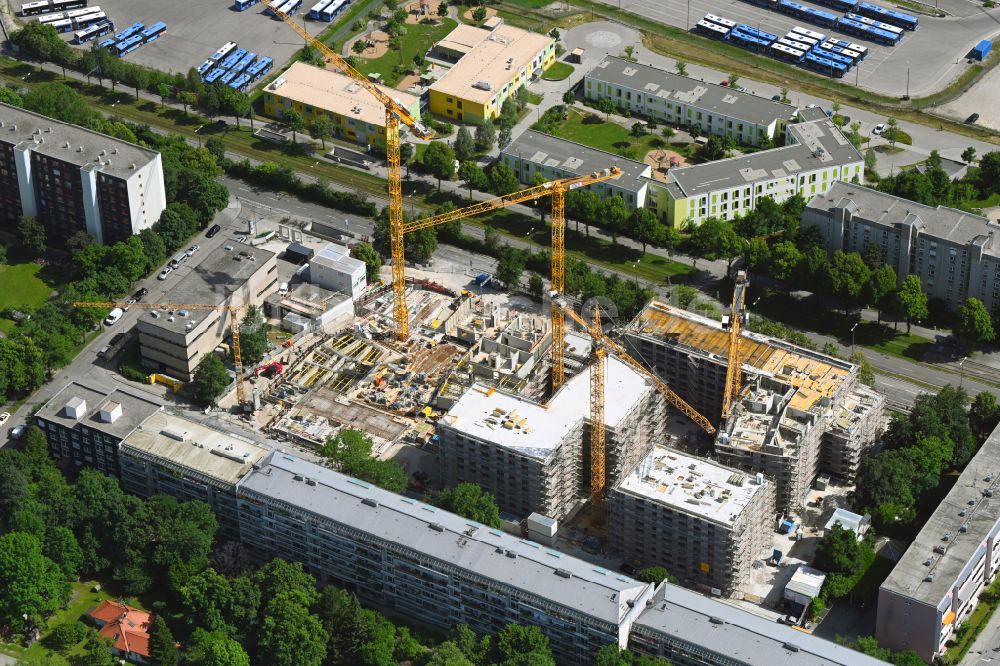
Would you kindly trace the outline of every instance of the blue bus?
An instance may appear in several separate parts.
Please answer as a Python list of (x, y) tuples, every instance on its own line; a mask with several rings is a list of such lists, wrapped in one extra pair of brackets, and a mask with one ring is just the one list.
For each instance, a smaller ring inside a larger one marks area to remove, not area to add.
[(234, 7), (237, 11), (244, 11), (257, 4), (259, 4), (262, 0), (235, 0)]
[(206, 74), (210, 70), (215, 66), (215, 62), (210, 59), (203, 62), (197, 69), (198, 72), (201, 76), (203, 80)]
[(799, 63), (804, 59), (806, 52), (782, 42), (785, 40), (780, 40), (769, 47), (769, 54), (776, 58), (790, 62)]
[(242, 73), (255, 61), (257, 54), (253, 52), (248, 52), (242, 59), (235, 64), (232, 70), (238, 73)]
[(898, 34), (887, 32), (848, 18), (843, 18), (838, 21), (838, 30), (847, 34), (849, 34), (884, 45), (891, 46), (896, 46), (902, 37)]
[(139, 33), (145, 27), (143, 23), (137, 22), (121, 31), (114, 36), (115, 41), (121, 41), (127, 39), (132, 36)]
[(243, 49), (239, 49), (229, 55), (225, 60), (221, 62), (219, 66), (227, 70), (233, 67), (246, 55), (247, 51)]
[(114, 25), (109, 21), (95, 24), (75, 33), (74, 40), (76, 44), (82, 44), (111, 33), (114, 31)]
[(732, 29), (702, 19), (695, 25), (695, 30), (707, 36), (720, 39), (726, 39), (729, 35)]
[(321, 20), (322, 12), (328, 5), (332, 4), (333, 0), (320, 0), (309, 10), (308, 15), (309, 18), (315, 20)]
[(815, 0), (816, 4), (821, 4), (842, 12), (853, 11), (857, 4), (857, 0)]
[(157, 39), (166, 32), (167, 24), (163, 22), (158, 22), (141, 31), (141, 35), (143, 39), (143, 43), (149, 43)]
[(730, 40), (740, 46), (759, 52), (764, 50), (777, 40), (777, 36), (753, 28), (744, 24), (740, 24), (730, 33)]
[(239, 72), (231, 70), (224, 73), (219, 80), (221, 84), (227, 85), (238, 76)]
[(241, 92), (245, 90), (251, 82), (251, 77), (246, 74), (242, 74), (230, 83), (229, 82), (230, 87), (235, 89)]
[(115, 44), (117, 40), (113, 37), (102, 41), (98, 43), (97, 48), (110, 48)]
[(117, 56), (122, 57), (139, 48), (143, 43), (141, 35), (134, 35), (126, 40), (115, 45), (110, 49)]
[(216, 63), (225, 58), (237, 48), (237, 43), (232, 41), (225, 44), (212, 55), (209, 59)]
[(782, 40), (790, 43), (790, 44), (803, 51), (808, 52), (817, 46), (819, 42), (804, 37), (793, 33), (788, 33)]
[(296, 11), (302, 6), (302, 0), (287, 0), (284, 2), (279, 4), (275, 3), (278, 12), (290, 16), (294, 15)]
[(769, 9), (775, 9), (777, 5), (779, 0), (746, 0), (751, 4)]
[(902, 36), (903, 29), (883, 22), (853, 13), (849, 13), (844, 15), (846, 18), (883, 31), (896, 34)]
[(323, 10), (321, 17), (323, 21), (331, 22), (341, 13), (343, 9), (349, 5), (351, 0), (335, 0)]
[(811, 70), (837, 78), (842, 78), (848, 69), (846, 65), (834, 61), (824, 57), (809, 53), (806, 56), (803, 62), (804, 66)]
[(216, 68), (205, 77), (205, 83), (213, 83), (223, 76), (226, 72), (226, 70), (221, 68)]
[(273, 60), (268, 57), (264, 57), (251, 66), (246, 72), (251, 78), (251, 82), (255, 82), (268, 73), (271, 69), (273, 65)]
[(918, 18), (912, 15), (886, 8), (867, 2), (860, 2), (855, 10), (858, 14), (890, 24), (904, 29), (910, 31), (915, 31), (918, 26)]
[(820, 53), (819, 55), (825, 55), (825, 53), (829, 53), (838, 54), (850, 59), (851, 63), (854, 64), (858, 63), (861, 59), (861, 55), (860, 53), (832, 43), (828, 41), (824, 41), (819, 47), (824, 53)]

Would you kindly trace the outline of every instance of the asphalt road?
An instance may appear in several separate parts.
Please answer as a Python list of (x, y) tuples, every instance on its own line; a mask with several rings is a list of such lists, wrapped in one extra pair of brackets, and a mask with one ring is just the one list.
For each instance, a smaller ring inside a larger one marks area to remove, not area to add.
[[(911, 70), (909, 93), (915, 97), (930, 94), (942, 88), (957, 77), (967, 66), (965, 57), (977, 42), (1000, 34), (1000, 9), (978, 11), (961, 17), (935, 18), (919, 16), (920, 26), (917, 31), (907, 32), (896, 47), (885, 47), (828, 28), (824, 28), (738, 0), (690, 0), (686, 3), (657, 0), (599, 0), (605, 4), (616, 6), (664, 24), (686, 29), (693, 27), (705, 14), (710, 13), (782, 36), (796, 25), (853, 42), (860, 42), (869, 47), (869, 56), (861, 65), (844, 78), (851, 83), (882, 94), (903, 96), (907, 88), (907, 71)], [(815, 4), (815, 8), (834, 13), (830, 8)]]

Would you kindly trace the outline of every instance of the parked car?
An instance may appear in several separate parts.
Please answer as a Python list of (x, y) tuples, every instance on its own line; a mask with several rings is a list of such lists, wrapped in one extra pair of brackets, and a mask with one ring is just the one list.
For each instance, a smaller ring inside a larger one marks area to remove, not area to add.
[(186, 252), (187, 256), (190, 257), (194, 255), (199, 249), (200, 251), (200, 245), (196, 244), (190, 247)]
[(105, 326), (111, 326), (117, 323), (121, 318), (124, 314), (124, 310), (121, 308), (113, 308), (104, 321)]
[(888, 129), (888, 125), (885, 123), (879, 123), (873, 128), (872, 133), (877, 136), (880, 136), (885, 133)]
[(103, 359), (108, 357), (108, 354), (112, 346), (111, 344), (105, 344), (97, 353), (98, 358), (102, 358)]
[(24, 424), (19, 424), (10, 430), (9, 435), (11, 439), (18, 440), (23, 436), (27, 429), (27, 426)]
[(772, 96), (771, 100), (774, 101), (780, 102), (782, 99), (781, 95), (779, 94), (775, 94), (777, 95)]
[(158, 280), (165, 280), (168, 276), (173, 270), (172, 268), (168, 266), (161, 270), (157, 277)]
[(2, 426), (8, 421), (10, 417), (9, 413), (3, 412), (5, 413), (0, 413), (0, 426)]
[(138, 301), (140, 300), (148, 294), (148, 289), (143, 287), (139, 289), (133, 294), (132, 298)]
[(213, 224), (206, 233), (206, 238), (212, 238), (221, 231), (221, 226), (217, 224)]
[(966, 119), (965, 123), (968, 124), (973, 124), (977, 122), (979, 118), (979, 114), (977, 113), (973, 113)]

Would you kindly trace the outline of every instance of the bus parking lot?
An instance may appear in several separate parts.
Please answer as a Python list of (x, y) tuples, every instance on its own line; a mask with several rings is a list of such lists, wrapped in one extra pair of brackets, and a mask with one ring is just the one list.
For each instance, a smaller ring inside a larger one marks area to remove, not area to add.
[[(142, 22), (149, 26), (159, 21), (167, 23), (167, 31), (161, 38), (125, 56), (127, 61), (164, 71), (185, 73), (191, 68), (196, 68), (227, 41), (235, 41), (243, 48), (273, 58), (276, 67), (280, 67), (302, 47), (302, 40), (281, 21), (264, 14), (265, 5), (260, 3), (243, 12), (235, 11), (232, 1), (218, 0), (207, 2), (195, 0), (90, 0), (92, 5), (99, 4), (120, 30), (136, 22)], [(328, 23), (306, 20), (305, 25), (311, 34), (316, 34), (328, 27)], [(299, 19), (311, 5), (307, 2), (295, 17)]]
[[(980, 39), (987, 38), (998, 32), (997, 20), (1000, 16), (1000, 10), (993, 10), (988, 18), (982, 12), (945, 20), (920, 15), (920, 28), (914, 32), (907, 32), (896, 47), (883, 46), (828, 28), (823, 28), (789, 16), (739, 0), (720, 2), (716, 0), (691, 0), (686, 3), (664, 3), (660, 0), (621, 0), (621, 8), (671, 26), (690, 29), (706, 14), (713, 14), (778, 35), (784, 35), (797, 25), (846, 41), (861, 43), (869, 48), (868, 57), (842, 80), (847, 83), (880, 93), (901, 97), (908, 92), (913, 98), (935, 92), (960, 75), (967, 66), (965, 56)], [(801, 3), (830, 12), (829, 7), (813, 3)], [(607, 4), (618, 6), (618, 0), (601, 0)]]

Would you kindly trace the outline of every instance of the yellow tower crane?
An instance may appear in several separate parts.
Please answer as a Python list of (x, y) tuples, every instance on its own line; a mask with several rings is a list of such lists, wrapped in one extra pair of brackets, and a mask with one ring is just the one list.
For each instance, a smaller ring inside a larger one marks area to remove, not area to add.
[(736, 273), (731, 310), (728, 319), (723, 317), (723, 328), (729, 330), (729, 343), (727, 372), (722, 405), (721, 416), (723, 420), (730, 414), (733, 405), (739, 398), (742, 379), (742, 362), (741, 351), (742, 329), (745, 316), (744, 309), (745, 295), (749, 282), (746, 271), (741, 270)]
[[(435, 216), (410, 221), (403, 225), (403, 232), (407, 233), (488, 212), (526, 201), (551, 195), (552, 201), (551, 224), (551, 278), (552, 292), (563, 296), (565, 289), (565, 194), (570, 190), (619, 177), (622, 171), (615, 166), (593, 174), (552, 181)], [(565, 322), (562, 310), (554, 302), (551, 309), (552, 325), (552, 388), (553, 392), (564, 382), (564, 346)]]
[(323, 59), (360, 84), (384, 106), (386, 121), (386, 147), (388, 175), (390, 248), (392, 257), (392, 281), (394, 296), (394, 331), (398, 340), (406, 340), (409, 335), (409, 322), (405, 296), (405, 275), (404, 264), (402, 184), (400, 162), (400, 144), (399, 127), (402, 122), (422, 139), (429, 139), (434, 135), (403, 106), (321, 41), (312, 36), (290, 16), (278, 10), (275, 3), (266, 2), (266, 7), (282, 20), (320, 53)]
[(241, 354), (239, 330), (240, 324), (239, 315), (244, 306), (239, 306), (204, 304), (143, 303), (111, 302), (73, 302), (74, 307), (102, 309), (119, 308), (124, 309), (131, 308), (172, 311), (181, 310), (194, 310), (227, 311), (229, 315), (233, 346), (234, 365), (236, 373), (236, 387), (238, 403), (244, 411), (248, 411), (251, 405), (245, 398), (244, 384), (244, 371)]
[(553, 303), (588, 333), (593, 341), (595, 362), (591, 369), (591, 393), (590, 397), (591, 429), (591, 498), (599, 502), (603, 500), (606, 483), (604, 408), (605, 400), (604, 364), (607, 350), (612, 352), (615, 357), (652, 383), (667, 401), (709, 434), (716, 434), (716, 429), (712, 423), (672, 390), (664, 381), (629, 354), (625, 348), (605, 335), (601, 328), (599, 313), (595, 313), (592, 321), (588, 322), (570, 307), (564, 298), (558, 298), (553, 293)]

